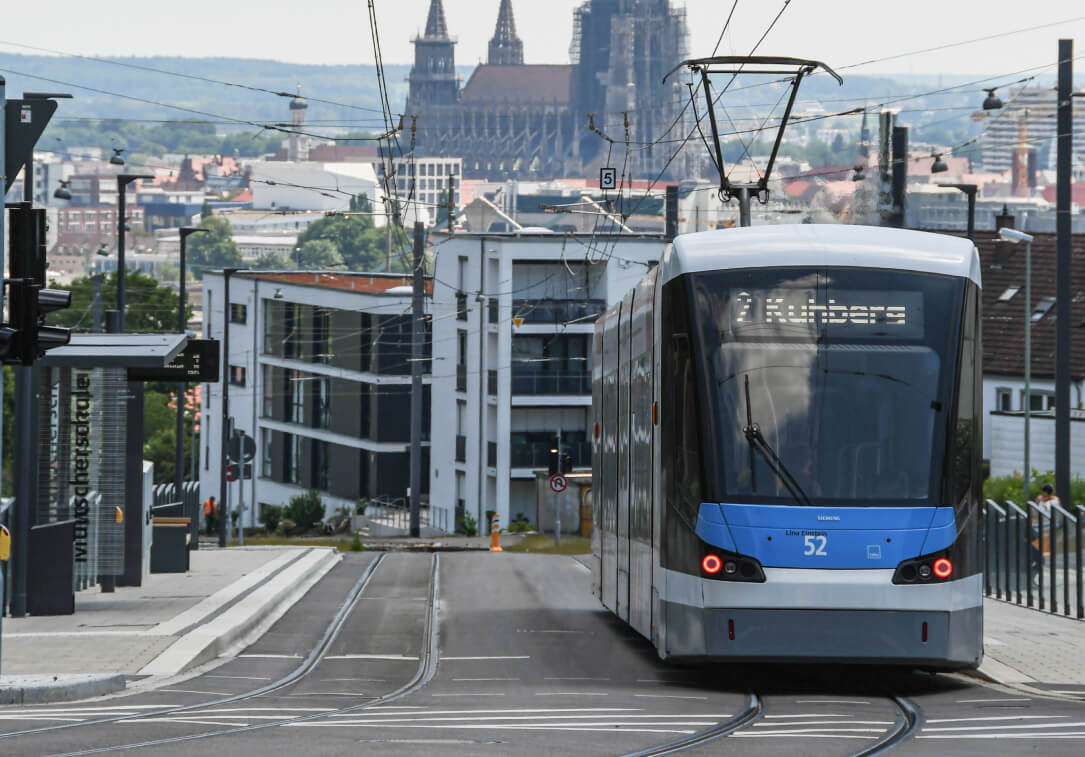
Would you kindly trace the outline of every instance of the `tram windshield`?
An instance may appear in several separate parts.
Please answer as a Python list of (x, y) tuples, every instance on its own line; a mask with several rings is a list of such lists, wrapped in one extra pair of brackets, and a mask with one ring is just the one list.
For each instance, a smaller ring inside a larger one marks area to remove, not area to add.
[(935, 505), (946, 458), (947, 414), (954, 411), (958, 339), (965, 282), (939, 275), (880, 270), (795, 268), (708, 272), (691, 276), (694, 328), (699, 337), (700, 395), (705, 401), (703, 435), (706, 482), (715, 501), (782, 504), (863, 505)]

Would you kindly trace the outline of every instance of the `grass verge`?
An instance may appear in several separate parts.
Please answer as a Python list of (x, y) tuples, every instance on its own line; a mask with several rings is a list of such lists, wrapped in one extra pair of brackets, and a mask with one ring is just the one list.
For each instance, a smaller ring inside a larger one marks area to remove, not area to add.
[(574, 555), (591, 553), (590, 537), (563, 537), (560, 545), (556, 544), (552, 538), (541, 534), (528, 535), (517, 544), (507, 547), (505, 551), (517, 553), (528, 553)]

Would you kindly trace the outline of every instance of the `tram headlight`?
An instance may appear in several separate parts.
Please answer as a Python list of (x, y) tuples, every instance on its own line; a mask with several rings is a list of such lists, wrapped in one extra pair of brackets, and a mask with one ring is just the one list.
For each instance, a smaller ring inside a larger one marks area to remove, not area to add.
[(927, 584), (953, 580), (954, 576), (954, 556), (946, 551), (918, 557), (901, 562), (898, 566), (893, 576), (892, 583), (900, 585), (915, 584)]
[(729, 560), (724, 563), (723, 570), (726, 575), (733, 575), (738, 571), (738, 566), (736, 562), (732, 560)]
[(927, 579), (931, 576), (932, 570), (931, 566), (925, 563), (918, 566), (918, 574), (921, 579)]

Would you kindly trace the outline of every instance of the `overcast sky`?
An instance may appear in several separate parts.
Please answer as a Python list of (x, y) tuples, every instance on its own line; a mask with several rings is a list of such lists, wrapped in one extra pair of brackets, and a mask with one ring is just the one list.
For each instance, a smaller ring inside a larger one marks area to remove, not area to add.
[[(267, 58), (310, 64), (352, 64), (373, 62), (366, 0), (310, 0), (290, 3), (279, 0), (188, 0), (175, 4), (150, 3), (145, 0), (38, 0), (34, 2), (5, 3), (0, 49), (15, 52), (32, 52), (8, 44), (12, 42), (92, 55), (163, 55)], [(895, 0), (792, 0), (779, 22), (758, 52), (821, 59), (835, 67), (995, 34), (1063, 21), (1043, 29), (864, 66), (856, 71), (875, 73), (1002, 73), (1055, 61), (1058, 37), (1080, 37), (1076, 55), (1085, 55), (1085, 4), (1078, 0)], [(573, 11), (584, 0), (512, 0), (528, 63), (567, 63)], [(485, 56), (500, 0), (443, 0), (450, 30), (458, 38), (457, 61), (473, 65)], [(385, 63), (410, 63), (412, 56), (411, 37), (423, 29), (430, 0), (375, 0)], [(783, 0), (741, 0), (720, 50), (724, 53), (746, 54), (782, 6)], [(710, 55), (733, 0), (671, 0), (674, 7), (687, 7), (691, 55)]]

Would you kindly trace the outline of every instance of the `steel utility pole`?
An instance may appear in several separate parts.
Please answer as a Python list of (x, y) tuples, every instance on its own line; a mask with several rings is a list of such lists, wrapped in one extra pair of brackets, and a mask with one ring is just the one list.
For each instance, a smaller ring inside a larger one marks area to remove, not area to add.
[(410, 513), (410, 537), (420, 537), (421, 460), (421, 451), (423, 388), (422, 376), (423, 372), (424, 311), (424, 254), (425, 228), (423, 224), (415, 222), (414, 230), (411, 373), (410, 450), (410, 486), (411, 490)]
[[(185, 395), (187, 384), (183, 381), (178, 383), (177, 389), (175, 474), (174, 478), (175, 488), (174, 496), (176, 501), (183, 502), (182, 493), (184, 478), (184, 454), (185, 440), (184, 435)], [(179, 231), (180, 246), (179, 257), (179, 296), (178, 327), (179, 333), (184, 334), (187, 330), (187, 311), (186, 250), (187, 238), (190, 234), (207, 232), (209, 230), (192, 227), (182, 227)]]
[(1056, 200), (1056, 241), (1057, 261), (1056, 284), (1056, 438), (1055, 451), (1056, 495), (1066, 508), (1071, 506), (1070, 477), (1070, 355), (1072, 221), (1071, 214), (1072, 151), (1073, 137), (1072, 102), (1073, 68), (1073, 40), (1060, 38), (1058, 46)]
[[(4, 173), (6, 162), (5, 144), (6, 100), (6, 80), (0, 74), (0, 174)], [(6, 277), (6, 249), (3, 219), (0, 219), (0, 314), (3, 314), (5, 289), (2, 283)], [(6, 608), (5, 585), (6, 579), (5, 560), (0, 565), (0, 636), (2, 636), (2, 621)], [(0, 460), (3, 460), (3, 420), (4, 368), (0, 364)], [(0, 187), (7, 187), (6, 176), (0, 176)], [(0, 465), (0, 489), (2, 489), (2, 465)]]
[(126, 186), (133, 181), (144, 179), (154, 179), (151, 175), (122, 174), (117, 175), (118, 202), (117, 209), (117, 229), (118, 233), (117, 248), (118, 252), (117, 267), (117, 309), (119, 313), (119, 333), (124, 333), (125, 329), (126, 301), (126, 269), (125, 246), (127, 224), (126, 219)]
[(222, 372), (220, 453), (218, 459), (220, 470), (220, 499), (218, 507), (218, 535), (219, 547), (227, 547), (229, 486), (226, 469), (229, 444), (230, 423), (229, 402), (230, 370), (230, 277), (240, 269), (224, 268), (223, 273), (224, 288), (223, 301), (223, 330), (221, 368)]

